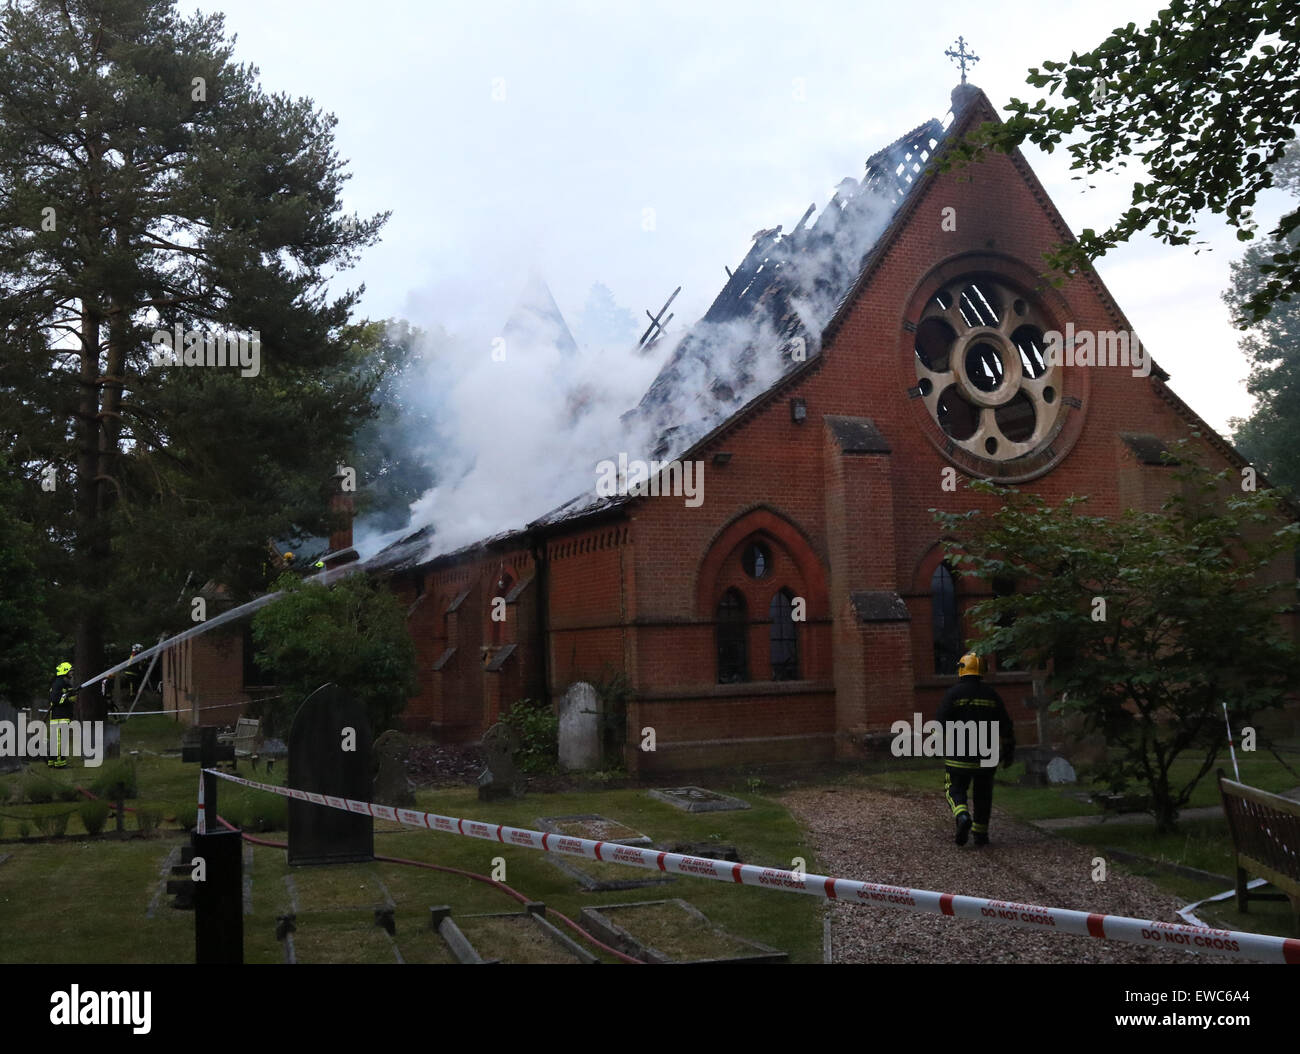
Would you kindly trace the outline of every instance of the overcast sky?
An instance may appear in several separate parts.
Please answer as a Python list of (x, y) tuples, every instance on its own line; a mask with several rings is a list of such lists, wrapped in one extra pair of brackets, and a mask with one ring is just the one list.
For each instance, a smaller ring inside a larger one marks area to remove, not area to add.
[[(362, 214), (393, 210), (381, 244), (367, 251), (347, 283), (367, 285), (362, 312), (475, 334), (499, 325), (533, 269), (542, 274), (571, 322), (597, 280), (640, 317), (681, 284), (674, 328), (699, 318), (761, 228), (794, 224), (810, 203), (822, 208), (842, 176), (861, 177), (866, 156), (927, 118), (943, 119), (960, 74), (943, 52), (963, 33), (980, 60), (969, 77), (1000, 109), (1011, 96), (1037, 97), (1024, 81), (1028, 67), (1092, 48), (1118, 23), (1149, 21), (1160, 4), (1103, 0), (1072, 10), (1025, 2), (899, 4), (799, 2), (582, 3), (331, 2), (327, 0), (226, 0), (197, 7), (224, 11), (241, 60), (259, 66), (264, 89), (308, 96), (338, 119), (335, 142), (351, 173), (344, 202)], [(1250, 409), (1245, 364), (1220, 296), (1241, 245), (1217, 216), (1204, 218), (1210, 253), (1143, 240), (1101, 260), (1099, 272), (1181, 396), (1219, 430)], [(1027, 158), (1073, 230), (1105, 227), (1126, 204), (1131, 175), (1087, 191), (1070, 177), (1067, 156), (1028, 150)], [(1270, 227), (1285, 201), (1279, 194), (1265, 199), (1259, 217)]]

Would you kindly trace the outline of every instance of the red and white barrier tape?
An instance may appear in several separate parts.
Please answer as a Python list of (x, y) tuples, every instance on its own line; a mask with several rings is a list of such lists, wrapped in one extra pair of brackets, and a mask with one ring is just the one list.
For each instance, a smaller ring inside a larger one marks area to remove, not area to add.
[(203, 771), (200, 771), (199, 777), (198, 798), (198, 807), (196, 823), (196, 832), (199, 834), (207, 834), (204, 780)]
[(218, 770), (205, 770), (223, 779), (290, 798), (417, 827), (516, 846), (700, 878), (804, 894), (851, 903), (968, 918), (999, 925), (1203, 951), (1220, 956), (1300, 965), (1300, 939), (1206, 928), (885, 885), (722, 861), (475, 821), (335, 797), (252, 781)]

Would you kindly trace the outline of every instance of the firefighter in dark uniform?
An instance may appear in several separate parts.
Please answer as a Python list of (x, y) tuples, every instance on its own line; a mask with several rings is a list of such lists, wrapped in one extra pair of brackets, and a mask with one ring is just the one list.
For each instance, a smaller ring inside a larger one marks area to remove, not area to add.
[(73, 709), (77, 693), (77, 686), (71, 676), (72, 665), (66, 661), (58, 664), (49, 692), (49, 721), (50, 751), (46, 766), (58, 768), (66, 767), (68, 762), (63, 752), (70, 746), (68, 725), (73, 715)]
[[(937, 719), (944, 727), (946, 744), (948, 722), (976, 722), (978, 735), (973, 741), (967, 737), (965, 754), (945, 757), (945, 796), (956, 823), (955, 843), (962, 847), (973, 831), (975, 846), (987, 845), (995, 766), (983, 765), (976, 749), (978, 743), (991, 743), (998, 738), (1002, 767), (1009, 767), (1013, 760), (1015, 745), (1013, 724), (998, 692), (982, 682), (983, 660), (971, 651), (964, 655), (958, 663), (959, 682), (947, 692), (938, 710)], [(968, 790), (973, 792), (973, 817), (968, 799)]]

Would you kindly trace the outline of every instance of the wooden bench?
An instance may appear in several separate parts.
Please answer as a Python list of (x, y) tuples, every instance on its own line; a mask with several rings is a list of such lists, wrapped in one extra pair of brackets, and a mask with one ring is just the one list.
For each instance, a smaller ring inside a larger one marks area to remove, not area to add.
[(233, 733), (220, 737), (220, 741), (233, 743), (236, 759), (256, 757), (261, 744), (260, 719), (250, 718), (239, 718)]
[[(1236, 899), (1239, 912), (1247, 913), (1250, 900), (1289, 900), (1300, 928), (1300, 803), (1227, 779), (1221, 769), (1218, 774), (1218, 782), (1235, 854), (1236, 874)], [(1265, 879), (1282, 892), (1274, 893), (1256, 893), (1247, 889), (1247, 871)]]

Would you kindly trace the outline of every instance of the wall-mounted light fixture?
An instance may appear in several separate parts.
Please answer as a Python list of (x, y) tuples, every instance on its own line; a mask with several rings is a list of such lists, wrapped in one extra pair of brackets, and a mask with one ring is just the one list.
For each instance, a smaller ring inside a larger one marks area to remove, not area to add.
[(731, 460), (732, 456), (731, 452), (719, 451), (714, 454), (712, 461), (716, 465), (725, 465)]
[(801, 424), (807, 419), (807, 411), (805, 399), (796, 397), (790, 400), (791, 420), (797, 424)]

